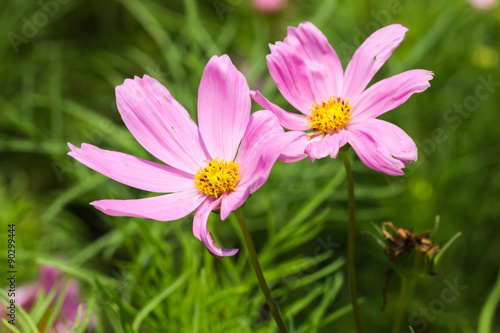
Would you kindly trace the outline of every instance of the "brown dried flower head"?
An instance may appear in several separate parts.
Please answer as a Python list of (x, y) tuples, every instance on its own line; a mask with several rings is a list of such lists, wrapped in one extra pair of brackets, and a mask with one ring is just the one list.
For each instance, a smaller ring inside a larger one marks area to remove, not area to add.
[[(433, 246), (432, 240), (429, 237), (430, 231), (426, 231), (420, 235), (414, 233), (410, 230), (405, 228), (396, 228), (392, 222), (384, 222), (382, 225), (382, 231), (385, 237), (386, 243), (387, 244), (384, 250), (385, 253), (391, 260), (396, 262), (404, 259), (411, 255), (414, 250), (416, 253), (431, 256), (439, 250), (439, 246)], [(392, 234), (385, 229), (389, 227), (393, 232)]]

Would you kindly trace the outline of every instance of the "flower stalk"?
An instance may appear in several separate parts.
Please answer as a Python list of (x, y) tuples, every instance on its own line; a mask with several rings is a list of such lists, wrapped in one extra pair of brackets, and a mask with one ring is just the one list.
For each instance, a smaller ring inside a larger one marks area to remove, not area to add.
[(355, 248), (355, 207), (354, 184), (351, 166), (345, 146), (339, 150), (345, 166), (348, 189), (348, 208), (349, 216), (347, 250), (347, 259), (348, 277), (350, 292), (351, 302), (356, 324), (356, 329), (358, 333), (362, 333), (363, 331), (361, 317), (357, 297), (356, 279), (354, 258)]
[(398, 333), (402, 322), (402, 320), (404, 313), (405, 308), (406, 300), (408, 293), (410, 283), (410, 279), (404, 276), (402, 276), (402, 280), (401, 289), (397, 306), (393, 324), (392, 333)]
[(272, 315), (278, 327), (280, 333), (286, 333), (287, 331), (276, 304), (272, 298), (271, 293), (268, 286), (263, 274), (262, 271), (253, 242), (243, 217), (239, 209), (234, 211), (244, 236), (245, 241), (250, 255), (251, 262), (258, 279), (261, 288), (265, 296)]

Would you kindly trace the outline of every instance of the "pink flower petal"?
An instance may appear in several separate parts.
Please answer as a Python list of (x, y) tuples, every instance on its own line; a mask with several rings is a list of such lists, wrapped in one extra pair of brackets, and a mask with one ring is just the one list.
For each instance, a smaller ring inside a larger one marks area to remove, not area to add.
[[(60, 295), (66, 278), (60, 270), (50, 266), (41, 266), (40, 275), (40, 283), (46, 293), (49, 293), (53, 289), (60, 278), (60, 283), (55, 298), (63, 297), (64, 299), (61, 308), (62, 318), (58, 318), (53, 327), (61, 329), (64, 328), (71, 332), (71, 327), (75, 321), (78, 313), (78, 308), (81, 303), (81, 300), (79, 296), (79, 285), (76, 280), (70, 279), (67, 283), (66, 295)], [(84, 311), (82, 311), (82, 319), (84, 315)], [(57, 330), (53, 329), (55, 333)]]
[(383, 172), (389, 175), (403, 175), (404, 173), (401, 169), (405, 167), (404, 162), (416, 161), (418, 156), (417, 147), (411, 138), (401, 129), (395, 125), (382, 120), (369, 118), (355, 121), (349, 124), (349, 142), (362, 162), (369, 167), (375, 170)]
[(245, 180), (243, 184), (244, 186), (248, 186), (249, 192), (252, 193), (261, 187), (267, 180), (271, 171), (271, 169), (274, 163), (280, 155), (280, 154), (289, 144), (295, 140), (300, 136), (301, 132), (294, 131), (290, 131), (285, 133), (281, 138), (275, 140), (271, 140), (275, 145), (266, 154), (261, 156), (255, 166), (255, 170), (251, 177)]
[(216, 199), (212, 197), (207, 197), (205, 201), (200, 205), (195, 214), (193, 224), (193, 234), (204, 243), (207, 248), (211, 253), (213, 255), (220, 258), (227, 256), (231, 256), (237, 253), (239, 249), (228, 249), (222, 248), (218, 245), (216, 243), (208, 227), (208, 218), (211, 211), (217, 207), (222, 199), (222, 196)]
[(248, 85), (246, 79), (235, 67), (227, 55), (220, 56), (222, 57), (213, 56), (206, 66), (200, 83), (198, 97), (198, 115), (200, 132), (206, 147), (212, 158), (218, 157), (227, 160), (234, 160), (238, 146), (242, 138), (250, 116), (251, 102)]
[(339, 131), (326, 135), (320, 140), (309, 143), (305, 149), (305, 151), (309, 156), (312, 161), (323, 158), (329, 155), (329, 156), (336, 159), (340, 147), (344, 146), (347, 142), (347, 136), (345, 130), (339, 130)]
[(147, 218), (162, 221), (170, 221), (182, 218), (194, 211), (200, 204), (206, 196), (198, 191), (199, 190), (195, 188), (191, 190), (142, 199), (120, 200), (105, 200), (95, 201), (90, 204), (107, 215), (116, 216), (125, 216)]
[[(78, 314), (78, 308), (81, 303), (81, 300), (79, 296), (79, 287), (78, 283), (74, 280), (69, 280), (67, 287), (66, 295), (65, 295), (61, 311), (66, 321), (72, 326), (75, 321)], [(84, 314), (82, 310), (82, 319)]]
[(72, 323), (70, 324), (66, 322), (59, 321), (55, 320), (54, 325), (50, 330), (49, 332), (52, 333), (70, 333), (72, 330), (71, 326), (69, 326), (73, 324)]
[(132, 80), (128, 79), (120, 86), (116, 87), (117, 105), (123, 120), (130, 131), (142, 146), (153, 155), (167, 164), (180, 170), (193, 174), (200, 168), (209, 157), (203, 146), (197, 127), (186, 110), (177, 102), (163, 85), (146, 74), (142, 79), (136, 77)]
[(232, 191), (224, 194), (221, 203), (221, 210), (220, 212), (221, 216), (221, 220), (225, 220), (229, 215), (233, 211), (241, 207), (245, 203), (248, 198), (250, 194), (249, 189), (243, 186), (239, 186)]
[(340, 61), (335, 51), (329, 43), (325, 35), (313, 24), (309, 22), (301, 22), (297, 28), (293, 27), (288, 27), (288, 34), (284, 41), (285, 44), (289, 45), (304, 58), (311, 75), (317, 96), (316, 102), (321, 98), (327, 99), (331, 95), (338, 96), (342, 93), (343, 79), (343, 69)]
[(289, 132), (285, 134), (283, 129), (280, 125), (277, 117), (269, 111), (259, 111), (254, 113), (251, 117), (237, 156), (236, 161), (241, 164), (240, 183), (236, 186), (248, 186), (251, 194), (260, 187), (267, 179), (271, 169), (280, 154), (286, 146), (302, 133), (300, 132)]
[[(257, 165), (260, 161), (260, 157), (264, 154), (267, 149), (270, 148), (269, 144), (278, 136), (284, 135), (284, 130), (280, 125), (277, 117), (271, 111), (257, 111), (251, 116), (235, 161), (241, 164), (240, 168), (241, 170), (240, 175), (241, 179), (239, 183), (240, 184), (246, 183), (246, 180), (250, 179), (255, 171)], [(275, 162), (273, 160), (271, 164)]]
[(394, 24), (382, 28), (376, 31), (367, 38), (364, 42), (355, 52), (352, 59), (347, 66), (344, 78), (344, 88), (342, 96), (345, 99), (349, 99), (355, 102), (357, 98), (363, 91), (380, 68), (391, 55), (393, 51), (397, 48), (404, 38), (405, 34), (408, 29), (398, 24)]
[[(16, 291), (16, 297), (15, 302), (28, 312), (34, 304), (41, 286), (38, 282), (33, 284), (24, 285), (18, 287)], [(0, 318), (2, 317), (0, 314)]]
[(40, 281), (45, 293), (49, 293), (56, 283), (58, 278), (61, 273), (61, 271), (53, 267), (49, 266), (41, 266), (40, 271)]
[(315, 136), (308, 140), (308, 134), (303, 132), (298, 135), (296, 139), (287, 146), (281, 153), (278, 159), (279, 161), (289, 163), (298, 161), (308, 156), (305, 150), (308, 145), (313, 142), (320, 141), (324, 136), (323, 134)]
[(312, 128), (308, 124), (307, 117), (304, 115), (288, 112), (276, 105), (272, 103), (267, 99), (258, 91), (250, 91), (251, 95), (254, 100), (263, 108), (272, 112), (277, 116), (281, 125), (286, 128), (290, 130), (307, 130)]
[(432, 72), (425, 70), (411, 70), (396, 75), (380, 81), (374, 84), (361, 94), (359, 99), (354, 106), (352, 113), (354, 117), (369, 118), (374, 118), (384, 113), (393, 109), (402, 104), (414, 93), (424, 92), (430, 85), (429, 81), (434, 77)]
[(275, 45), (270, 44), (271, 54), (266, 56), (269, 72), (273, 80), (281, 93), (290, 104), (302, 113), (306, 115), (310, 114), (309, 110), (314, 102), (316, 97), (313, 85), (312, 80), (309, 76), (307, 65), (300, 55), (296, 54), (292, 48), (282, 42), (276, 42)]
[(323, 99), (327, 100), (331, 94), (337, 96), (342, 92), (343, 69), (337, 55), (321, 31), (309, 22), (302, 22), (298, 28), (288, 27), (288, 35), (283, 42), (278, 42), (274, 45), (270, 45), (271, 54), (266, 57), (270, 74), (285, 99), (301, 112), (307, 115), (314, 102), (319, 102)]
[(498, 0), (469, 0), (469, 1), (472, 5), (478, 9), (483, 10), (487, 10), (493, 8), (497, 4)]
[(252, 0), (253, 4), (256, 9), (263, 13), (274, 13), (281, 10), (286, 6), (287, 2), (287, 0)]
[(80, 162), (98, 172), (114, 180), (133, 187), (148, 191), (164, 193), (182, 191), (194, 188), (193, 180), (195, 176), (171, 167), (139, 158), (134, 156), (118, 152), (105, 150), (100, 149), (92, 145), (83, 143), (80, 149), (68, 143), (71, 150), (68, 154)]

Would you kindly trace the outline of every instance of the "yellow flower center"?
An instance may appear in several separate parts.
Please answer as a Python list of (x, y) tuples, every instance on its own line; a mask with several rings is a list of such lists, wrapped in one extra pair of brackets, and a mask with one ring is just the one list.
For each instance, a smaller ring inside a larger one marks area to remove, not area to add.
[(327, 133), (343, 128), (352, 116), (350, 112), (352, 108), (348, 100), (341, 99), (340, 97), (330, 96), (326, 103), (323, 99), (320, 104), (315, 102), (310, 110), (312, 114), (307, 117), (308, 123), (313, 129)]
[(194, 179), (194, 183), (198, 188), (200, 192), (209, 195), (214, 195), (216, 199), (221, 194), (235, 189), (237, 181), (241, 179), (239, 176), (240, 171), (240, 164), (232, 161), (220, 160), (220, 162), (218, 157), (211, 161), (207, 161), (207, 167), (201, 167), (197, 172)]

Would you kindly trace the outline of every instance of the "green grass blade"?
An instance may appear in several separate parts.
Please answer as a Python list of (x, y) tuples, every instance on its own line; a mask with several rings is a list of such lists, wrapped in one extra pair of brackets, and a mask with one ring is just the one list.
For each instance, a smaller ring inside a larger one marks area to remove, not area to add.
[(494, 286), (482, 308), (480, 313), (478, 325), (478, 333), (492, 333), (492, 330), (495, 318), (495, 312), (497, 307), (500, 302), (500, 268), (497, 279), (497, 280)]
[[(67, 293), (68, 283), (69, 281), (66, 279), (64, 282), (58, 298), (55, 304), (51, 307), (49, 319), (48, 320), (45, 327), (44, 333), (49, 333), (52, 329), (53, 324), (55, 323), (56, 319), (60, 314), (61, 309)], [(53, 288), (57, 291), (58, 287)]]
[(462, 235), (462, 233), (460, 232), (458, 232), (440, 249), (434, 260), (435, 264), (437, 264), (439, 260), (442, 256), (447, 250), (455, 241), (456, 239)]
[(187, 280), (191, 273), (190, 271), (187, 271), (179, 278), (172, 284), (165, 289), (157, 296), (142, 308), (133, 321), (132, 326), (133, 330), (138, 332), (141, 323), (148, 314), (160, 303), (178, 288)]
[(1, 318), (4, 326), (11, 331), (15, 333), (24, 333), (19, 330), (13, 325), (8, 322), (5, 318)]
[[(39, 331), (36, 326), (36, 325), (29, 314), (20, 306), (16, 304), (16, 311), (20, 314), (20, 318), (24, 319), (23, 320), (23, 325), (24, 323), (23, 329), (27, 331), (23, 332), (24, 333), (39, 333)], [(5, 301), (10, 302), (9, 298), (4, 290), (0, 290), (0, 295)]]

